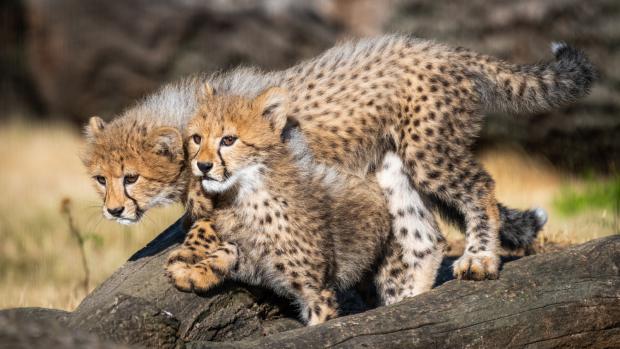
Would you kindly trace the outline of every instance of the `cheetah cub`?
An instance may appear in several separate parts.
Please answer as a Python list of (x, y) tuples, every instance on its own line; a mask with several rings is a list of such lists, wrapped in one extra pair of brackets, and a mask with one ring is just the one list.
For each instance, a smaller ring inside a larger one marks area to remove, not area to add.
[[(286, 144), (281, 138), (287, 119), (287, 94), (279, 88), (269, 89), (254, 99), (231, 96), (216, 96), (207, 84), (203, 89), (203, 101), (187, 129), (187, 148), (192, 174), (188, 206), (192, 215), (198, 219), (190, 231), (190, 235), (216, 235), (205, 230), (215, 231), (221, 240), (211, 247), (215, 251), (192, 266), (181, 259), (168, 265), (168, 271), (177, 287), (187, 290), (206, 290), (225, 278), (267, 286), (282, 295), (292, 297), (300, 307), (302, 319), (310, 325), (319, 324), (337, 315), (335, 289), (351, 287), (379, 262), (388, 241), (390, 220), (386, 201), (376, 179), (370, 180), (337, 172), (332, 168), (314, 163), (300, 133), (291, 130), (291, 138)], [(385, 284), (395, 282), (385, 277), (376, 281)], [(384, 262), (381, 269), (391, 270), (395, 267)], [(215, 241), (201, 241), (210, 245)], [(380, 284), (379, 290), (388, 290)]]

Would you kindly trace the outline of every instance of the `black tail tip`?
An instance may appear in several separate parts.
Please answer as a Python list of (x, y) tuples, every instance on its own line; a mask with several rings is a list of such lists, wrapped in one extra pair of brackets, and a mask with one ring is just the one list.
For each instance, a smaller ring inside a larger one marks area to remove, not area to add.
[(572, 46), (562, 41), (551, 43), (551, 50), (563, 70), (570, 71), (576, 70), (584, 81), (581, 81), (588, 87), (599, 78), (598, 71), (583, 51)]

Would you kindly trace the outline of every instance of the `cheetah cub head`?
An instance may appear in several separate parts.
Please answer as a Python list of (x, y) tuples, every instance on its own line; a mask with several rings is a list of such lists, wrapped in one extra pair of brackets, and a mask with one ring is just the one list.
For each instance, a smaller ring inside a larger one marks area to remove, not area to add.
[(150, 122), (143, 125), (127, 123), (122, 117), (107, 124), (97, 116), (91, 118), (86, 128), (86, 144), (81, 156), (84, 164), (92, 179), (92, 183), (102, 199), (102, 212), (104, 217), (122, 224), (131, 224), (140, 221), (146, 211), (153, 207), (165, 205), (180, 201), (186, 185), (182, 175), (185, 163), (182, 134), (177, 129), (169, 127), (159, 127)]
[(217, 96), (210, 85), (206, 84), (198, 90), (199, 107), (197, 112), (191, 120), (186, 130), (186, 143), (192, 174), (201, 179), (202, 186), (207, 193), (221, 193), (228, 190), (242, 179), (248, 179), (263, 168), (266, 159), (282, 146), (280, 135), (287, 121), (288, 96), (285, 90), (275, 87), (269, 88), (253, 99), (236, 96)]

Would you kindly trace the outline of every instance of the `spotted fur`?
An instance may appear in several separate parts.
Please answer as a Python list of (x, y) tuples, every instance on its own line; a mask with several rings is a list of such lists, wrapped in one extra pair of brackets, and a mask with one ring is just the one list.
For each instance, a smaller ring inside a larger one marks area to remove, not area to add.
[[(284, 71), (265, 73), (252, 69), (240, 69), (208, 78), (217, 93), (253, 97), (268, 86), (279, 86), (288, 90), (291, 100), (290, 116), (296, 119), (317, 161), (363, 176), (376, 168), (387, 151), (397, 151), (414, 188), (423, 195), (432, 195), (456, 210), (464, 217), (468, 247), (465, 255), (457, 264), (456, 275), (474, 278), (495, 277), (497, 273), (497, 248), (500, 211), (493, 194), (493, 181), (472, 156), (468, 148), (479, 133), (483, 111), (500, 109), (514, 112), (546, 110), (571, 101), (587, 93), (596, 74), (584, 55), (569, 46), (555, 47), (556, 60), (546, 64), (517, 66), (463, 49), (456, 49), (406, 36), (392, 35), (342, 44), (311, 60)], [(205, 78), (201, 77), (168, 87), (127, 112), (113, 123), (142, 126), (153, 124), (172, 126), (182, 131), (196, 105), (195, 98), (185, 92), (196, 88)], [(90, 164), (114, 162), (106, 158), (108, 144), (94, 140), (89, 144), (89, 154), (98, 153)], [(140, 149), (140, 141), (121, 132), (115, 138), (126, 141), (125, 148)], [(186, 184), (179, 180), (176, 191), (184, 192)], [(107, 175), (116, 179), (123, 175), (120, 170)], [(167, 112), (169, 106), (179, 106), (179, 111)], [(107, 126), (101, 130), (107, 134)]]
[[(292, 297), (299, 305), (302, 319), (311, 325), (323, 322), (337, 315), (335, 290), (348, 288), (355, 284), (378, 263), (390, 231), (385, 199), (376, 181), (338, 172), (313, 161), (299, 135), (292, 137), (288, 144), (282, 143), (281, 134), (286, 122), (287, 101), (285, 93), (277, 89), (270, 89), (252, 101), (236, 97), (216, 97), (207, 92), (204, 103), (188, 127), (187, 147), (193, 175), (191, 183), (198, 183), (189, 195), (191, 213), (198, 220), (185, 244), (170, 257), (167, 269), (175, 285), (182, 290), (205, 290), (215, 285), (224, 277), (266, 286), (283, 295)], [(199, 239), (200, 231), (207, 221), (212, 222), (214, 229), (224, 242), (218, 242), (234, 246), (234, 252), (216, 254), (217, 250), (196, 263), (174, 257), (195, 246), (205, 244)]]

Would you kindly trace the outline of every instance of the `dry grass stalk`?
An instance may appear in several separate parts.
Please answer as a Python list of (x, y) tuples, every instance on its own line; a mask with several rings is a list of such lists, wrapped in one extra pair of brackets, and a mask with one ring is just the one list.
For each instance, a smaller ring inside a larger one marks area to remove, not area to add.
[(84, 276), (83, 283), (84, 292), (87, 294), (89, 290), (90, 276), (90, 272), (87, 261), (86, 254), (84, 246), (84, 237), (76, 226), (73, 217), (71, 210), (71, 200), (68, 198), (63, 198), (61, 201), (61, 212), (66, 219), (71, 235), (76, 239), (80, 251), (82, 264), (84, 272)]

